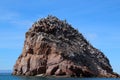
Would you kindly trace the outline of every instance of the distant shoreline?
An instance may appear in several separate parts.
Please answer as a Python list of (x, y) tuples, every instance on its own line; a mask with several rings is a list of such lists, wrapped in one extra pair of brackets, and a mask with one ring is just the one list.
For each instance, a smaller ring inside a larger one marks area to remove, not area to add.
[(0, 73), (12, 73), (12, 70), (0, 70)]

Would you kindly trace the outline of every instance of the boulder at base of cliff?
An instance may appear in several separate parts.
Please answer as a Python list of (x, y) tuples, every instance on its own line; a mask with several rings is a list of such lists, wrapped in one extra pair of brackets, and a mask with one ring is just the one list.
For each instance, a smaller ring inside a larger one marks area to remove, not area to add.
[(48, 16), (47, 18), (40, 19), (40, 20), (34, 23), (30, 29), (26, 33), (26, 38), (24, 43), (24, 47), (22, 53), (19, 57), (14, 66), (14, 69), (13, 74), (16, 75), (34, 76), (37, 75), (56, 76), (78, 77), (119, 77), (119, 75), (113, 72), (113, 70), (109, 62), (109, 61), (103, 53), (99, 50), (93, 47), (83, 36), (83, 35), (76, 30), (70, 25), (65, 21), (60, 20), (56, 17), (52, 16)]

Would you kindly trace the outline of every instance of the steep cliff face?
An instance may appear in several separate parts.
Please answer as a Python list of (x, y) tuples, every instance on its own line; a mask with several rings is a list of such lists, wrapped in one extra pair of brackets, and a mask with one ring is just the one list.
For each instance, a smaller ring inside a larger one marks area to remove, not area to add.
[(53, 75), (59, 76), (78, 77), (117, 77), (120, 75), (115, 74), (112, 69), (108, 59), (106, 57), (102, 52), (92, 46), (83, 36), (83, 35), (76, 30), (70, 25), (65, 21), (62, 21), (57, 18), (53, 16), (49, 16), (46, 18), (44, 18), (40, 20), (37, 22), (35, 22), (26, 34), (26, 38), (24, 44), (23, 52), (22, 53), (19, 57), (15, 64), (13, 74), (16, 75), (20, 75), (33, 76), (41, 74), (48, 76)]

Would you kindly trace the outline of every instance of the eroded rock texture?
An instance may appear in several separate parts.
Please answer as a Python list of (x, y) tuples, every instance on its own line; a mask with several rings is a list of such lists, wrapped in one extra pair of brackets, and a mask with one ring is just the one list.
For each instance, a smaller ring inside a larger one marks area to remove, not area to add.
[(48, 76), (54, 75), (57, 76), (78, 77), (116, 77), (120, 76), (113, 72), (113, 71), (109, 62), (109, 61), (103, 53), (97, 49), (92, 46), (83, 36), (83, 35), (76, 30), (70, 25), (65, 21), (62, 21), (57, 18), (53, 16), (49, 16), (46, 18), (41, 19), (37, 22), (35, 22), (26, 34), (26, 38), (24, 44), (23, 52), (22, 53), (19, 57), (15, 64), (13, 74), (16, 75), (20, 75), (33, 76), (41, 74)]

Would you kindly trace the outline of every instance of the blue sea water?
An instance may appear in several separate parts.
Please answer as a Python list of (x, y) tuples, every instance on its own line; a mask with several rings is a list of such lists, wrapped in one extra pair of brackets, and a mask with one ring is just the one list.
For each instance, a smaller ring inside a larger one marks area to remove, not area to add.
[(0, 80), (120, 80), (120, 78), (61, 78), (47, 77), (30, 77), (20, 76), (16, 76), (12, 75), (9, 73), (0, 73)]

